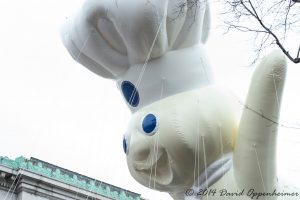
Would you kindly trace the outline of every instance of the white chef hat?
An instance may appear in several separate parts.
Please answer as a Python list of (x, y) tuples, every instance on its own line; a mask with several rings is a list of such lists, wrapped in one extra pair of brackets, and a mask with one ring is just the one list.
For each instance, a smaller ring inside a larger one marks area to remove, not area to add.
[(62, 37), (64, 44), (74, 59), (95, 73), (106, 78), (115, 79), (131, 111), (136, 110), (160, 99), (182, 92), (206, 86), (212, 82), (212, 74), (203, 45), (208, 37), (209, 23), (209, 10), (206, 0), (195, 1), (191, 0), (87, 0), (75, 17), (70, 19), (63, 29)]

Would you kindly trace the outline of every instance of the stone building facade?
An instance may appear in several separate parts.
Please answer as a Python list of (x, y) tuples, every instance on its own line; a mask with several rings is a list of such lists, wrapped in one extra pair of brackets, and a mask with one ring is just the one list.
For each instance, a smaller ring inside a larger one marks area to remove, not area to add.
[(10, 158), (0, 156), (0, 199), (3, 200), (89, 200), (144, 200), (141, 195), (94, 179), (43, 161), (35, 158), (27, 159), (23, 157), (19, 157), (14, 160), (8, 159)]

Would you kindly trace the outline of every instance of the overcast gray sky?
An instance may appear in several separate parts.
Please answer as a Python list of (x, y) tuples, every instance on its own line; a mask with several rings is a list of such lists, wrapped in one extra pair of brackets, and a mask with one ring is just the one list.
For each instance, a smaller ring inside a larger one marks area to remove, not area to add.
[[(69, 55), (63, 46), (59, 36), (59, 28), (81, 0), (45, 0), (9, 1), (0, 0), (0, 116), (0, 155), (14, 158), (22, 155), (28, 158), (35, 157), (60, 166), (139, 193), (152, 200), (172, 199), (166, 194), (152, 191), (138, 184), (130, 175), (127, 169), (125, 157), (122, 148), (122, 137), (130, 118), (130, 114), (114, 82), (97, 76), (75, 62)], [(229, 87), (242, 97), (246, 94), (249, 81), (253, 68), (242, 67), (249, 63), (252, 48), (249, 42), (240, 42), (245, 40), (242, 34), (228, 35), (223, 36), (221, 31), (213, 26), (207, 47), (209, 56), (219, 82)], [(300, 131), (291, 129), (281, 129), (279, 137), (279, 168), (281, 176), (296, 184), (300, 177), (299, 153)], [(289, 63), (289, 71), (282, 109), (282, 123), (300, 126), (300, 92), (298, 87), (300, 83), (300, 67)], [(218, 9), (217, 4), (212, 4), (214, 26), (218, 21), (215, 14)]]

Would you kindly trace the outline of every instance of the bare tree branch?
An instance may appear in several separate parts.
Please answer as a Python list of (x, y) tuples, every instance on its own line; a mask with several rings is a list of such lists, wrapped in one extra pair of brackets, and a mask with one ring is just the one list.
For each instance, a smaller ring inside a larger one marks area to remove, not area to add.
[[(298, 38), (300, 34), (300, 4), (296, 5), (300, 0), (275, 0), (271, 4), (264, 0), (221, 0), (226, 6), (226, 11), (221, 14), (226, 17), (223, 21), (226, 27), (226, 33), (236, 30), (245, 33), (252, 34), (253, 40), (260, 43), (256, 45), (255, 50), (257, 57), (253, 60), (255, 61), (259, 58), (262, 50), (272, 45), (276, 45), (286, 56), (290, 60), (295, 63), (300, 63), (300, 43), (296, 48), (297, 50), (292, 53), (287, 49), (292, 48), (285, 43), (293, 31)], [(176, 11), (178, 18), (187, 10), (194, 15), (194, 21), (197, 16), (197, 11), (201, 4), (203, 0), (188, 0), (178, 4)], [(295, 58), (291, 55), (295, 53)]]
[[(296, 2), (300, 1), (300, 0), (278, 0), (273, 3), (268, 5), (262, 0), (224, 0), (225, 4), (230, 7), (223, 15), (230, 15), (230, 19), (224, 22), (227, 27), (227, 31), (231, 29), (244, 32), (255, 33), (254, 38), (255, 39), (259, 38), (259, 34), (261, 34), (261, 43), (257, 47), (258, 57), (260, 52), (263, 48), (272, 44), (276, 44), (287, 57), (290, 60), (295, 63), (300, 63), (299, 50), (294, 58), (291, 54), (284, 43), (285, 41), (291, 26), (298, 27), (298, 31), (300, 31), (299, 27), (300, 23), (299, 20), (300, 14), (298, 6), (298, 10), (294, 9), (294, 12), (291, 12)], [(253, 20), (258, 24), (250, 23), (249, 24), (249, 20)], [(296, 48), (300, 48), (300, 45)]]

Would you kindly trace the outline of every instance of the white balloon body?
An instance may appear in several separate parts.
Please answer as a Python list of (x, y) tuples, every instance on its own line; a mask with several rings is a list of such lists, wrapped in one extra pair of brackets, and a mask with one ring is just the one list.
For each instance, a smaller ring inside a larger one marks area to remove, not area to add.
[[(157, 101), (135, 112), (133, 116), (125, 137), (128, 144), (127, 151), (127, 163), (132, 176), (143, 185), (162, 191), (169, 192), (172, 197), (179, 200), (186, 199), (266, 199), (270, 200), (281, 199), (298, 199), (300, 195), (299, 190), (283, 183), (278, 180), (276, 169), (276, 140), (281, 98), (285, 79), (286, 65), (283, 55), (279, 52), (274, 52), (263, 60), (254, 73), (246, 101), (243, 105), (233, 94), (224, 88), (212, 85), (174, 95)], [(149, 134), (143, 128), (143, 121), (148, 114), (153, 114), (156, 118), (155, 129)], [(200, 195), (202, 190), (211, 191), (205, 196)], [(242, 116), (238, 115), (241, 107), (243, 108)], [(231, 157), (232, 153), (233, 165), (230, 164)], [(200, 181), (199, 177), (207, 175)], [(224, 157), (229, 158), (218, 162)]]
[[(278, 181), (276, 169), (276, 140), (280, 109), (281, 98), (284, 86), (286, 67), (284, 56), (279, 52), (275, 52), (265, 58), (257, 68), (252, 80), (246, 101), (241, 102), (227, 90), (214, 84), (212, 71), (205, 52), (204, 44), (208, 36), (209, 24), (209, 8), (207, 2), (201, 2), (199, 7), (189, 7), (191, 1), (181, 0), (87, 0), (77, 15), (68, 21), (62, 32), (63, 43), (73, 58), (93, 72), (103, 77), (115, 80), (132, 114), (132, 118), (125, 135), (123, 143), (127, 158), (127, 162), (130, 173), (139, 183), (156, 190), (167, 192), (176, 200), (207, 199), (234, 199), (238, 200), (263, 199), (271, 200), (280, 199), (300, 199), (300, 192)], [(211, 192), (201, 195), (203, 190)], [(227, 194), (222, 193), (226, 189)]]
[[(220, 158), (227, 153), (232, 152), (234, 144), (237, 127), (237, 118), (234, 107), (237, 102), (224, 90), (214, 86), (208, 86), (203, 88), (181, 93), (158, 101), (143, 108), (134, 113), (127, 131), (126, 138), (128, 142), (127, 163), (132, 176), (142, 184), (163, 191), (176, 193), (184, 191), (191, 187), (197, 178), (205, 169), (205, 161), (207, 165)], [(156, 116), (157, 121), (156, 128), (150, 135), (145, 132), (142, 124), (143, 120), (148, 114), (152, 114)]]

